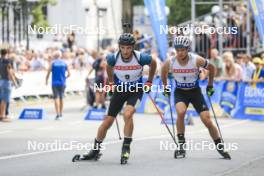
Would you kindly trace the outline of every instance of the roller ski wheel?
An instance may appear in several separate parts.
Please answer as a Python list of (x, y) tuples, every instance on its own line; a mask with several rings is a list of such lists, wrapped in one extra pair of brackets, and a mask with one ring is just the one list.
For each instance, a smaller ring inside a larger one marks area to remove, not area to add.
[(121, 156), (120, 164), (123, 165), (127, 164), (130, 154), (130, 147), (123, 147), (122, 151)]
[(224, 158), (222, 159), (231, 160), (231, 157), (227, 151), (225, 151), (224, 146), (223, 144), (219, 144), (218, 143), (219, 147), (217, 145), (217, 150), (219, 154)]
[(74, 162), (79, 161), (81, 156), (78, 154), (77, 154), (72, 158), (72, 162)]
[(182, 151), (180, 150), (176, 150), (174, 153), (174, 158), (176, 159), (181, 158), (185, 158), (186, 154), (186, 153), (183, 149)]
[(129, 152), (124, 152), (123, 154), (122, 152), (121, 161), (120, 159), (120, 164), (123, 165), (127, 164), (129, 157)]
[(175, 149), (174, 156), (175, 159), (180, 158), (185, 158), (186, 154), (186, 152), (184, 148), (185, 143), (179, 143), (179, 147), (176, 151)]
[(83, 161), (95, 161), (99, 160), (102, 155), (101, 153), (96, 153), (92, 151), (91, 151), (87, 154), (82, 155), (78, 154), (76, 155), (72, 158), (72, 162)]

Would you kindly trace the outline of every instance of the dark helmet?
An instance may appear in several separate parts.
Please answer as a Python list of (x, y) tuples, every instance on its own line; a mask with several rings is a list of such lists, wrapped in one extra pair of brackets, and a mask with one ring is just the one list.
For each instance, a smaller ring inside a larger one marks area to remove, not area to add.
[(119, 38), (118, 43), (120, 45), (134, 45), (136, 42), (134, 36), (130, 33), (126, 33), (122, 34)]

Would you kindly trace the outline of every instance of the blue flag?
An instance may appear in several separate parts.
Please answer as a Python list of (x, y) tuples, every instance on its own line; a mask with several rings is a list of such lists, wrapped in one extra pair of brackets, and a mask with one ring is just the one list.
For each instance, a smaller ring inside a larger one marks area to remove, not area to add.
[(252, 9), (254, 16), (255, 21), (257, 28), (260, 38), (262, 44), (264, 44), (264, 0), (250, 0), (251, 9)]
[(167, 37), (166, 33), (162, 33), (160, 32), (160, 28), (162, 25), (165, 29), (165, 26), (167, 26), (167, 19), (165, 11), (165, 0), (144, 0), (145, 6), (147, 7), (151, 21), (153, 32), (154, 30), (155, 37), (157, 41), (157, 42), (161, 60), (163, 61), (166, 59), (167, 49)]

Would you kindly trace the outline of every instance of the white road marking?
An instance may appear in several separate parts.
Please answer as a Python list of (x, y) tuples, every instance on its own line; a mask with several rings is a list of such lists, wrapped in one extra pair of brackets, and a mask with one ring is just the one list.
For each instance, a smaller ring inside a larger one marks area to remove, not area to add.
[[(48, 150), (46, 151), (40, 151), (28, 153), (19, 154), (3, 156), (0, 157), (0, 160), (11, 159), (23, 157), (36, 155), (40, 154), (56, 152), (62, 151), (66, 151), (64, 150)], [(140, 141), (154, 139), (166, 138), (170, 135), (158, 135), (156, 136), (150, 136), (138, 138), (132, 139), (135, 141)], [(243, 120), (241, 121), (240, 121), (225, 125), (222, 125), (221, 129), (222, 128), (227, 128), (241, 124), (246, 123), (250, 120)], [(117, 143), (121, 143), (123, 141), (119, 140), (113, 140), (115, 141), (110, 141), (104, 142), (104, 145), (108, 145)], [(190, 133), (200, 133), (207, 132), (207, 130), (206, 128), (204, 129), (192, 132)]]
[(45, 126), (47, 127), (36, 128), (36, 130), (48, 130), (55, 129), (55, 126)]
[(69, 125), (76, 125), (82, 123), (84, 121), (77, 121), (69, 123)]
[(12, 130), (7, 130), (3, 131), (0, 131), (0, 134), (4, 134), (12, 132)]

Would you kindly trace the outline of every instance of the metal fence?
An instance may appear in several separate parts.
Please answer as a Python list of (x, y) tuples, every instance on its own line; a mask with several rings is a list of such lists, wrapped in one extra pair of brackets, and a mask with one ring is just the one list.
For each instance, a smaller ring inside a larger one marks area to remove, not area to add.
[[(195, 31), (191, 34), (193, 39), (193, 50), (198, 53), (203, 54), (205, 57), (210, 58), (210, 48), (217, 48), (220, 54), (226, 51), (232, 51), (235, 55), (238, 53), (244, 53), (253, 55), (262, 50), (260, 43), (253, 16), (251, 12), (250, 5), (248, 0), (240, 1), (225, 1), (221, 0), (217, 1), (198, 1), (192, 0), (192, 20), (179, 25), (180, 26), (187, 26), (191, 24), (195, 27), (199, 27), (203, 29), (207, 29), (207, 32), (199, 34), (195, 33)], [(214, 5), (211, 13), (198, 17), (196, 17), (196, 6), (205, 5)], [(222, 28), (224, 33), (219, 33), (218, 29)], [(212, 32), (217, 31), (214, 33)]]

